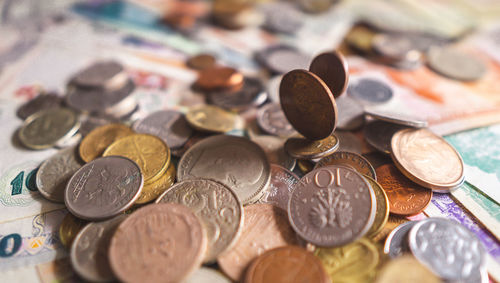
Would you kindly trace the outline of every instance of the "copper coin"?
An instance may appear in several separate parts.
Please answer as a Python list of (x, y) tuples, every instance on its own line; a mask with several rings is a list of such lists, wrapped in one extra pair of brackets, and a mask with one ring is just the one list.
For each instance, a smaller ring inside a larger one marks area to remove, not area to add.
[(329, 155), (334, 153), (338, 149), (339, 145), (339, 141), (336, 136), (333, 134), (326, 138), (319, 140), (311, 140), (303, 138), (290, 138), (286, 141), (284, 146), (287, 153), (291, 156), (295, 158), (302, 159), (312, 159), (321, 158)]
[(329, 88), (334, 97), (337, 97), (343, 94), (348, 84), (348, 78), (349, 78), (347, 62), (344, 57), (341, 53), (337, 51), (323, 53), (315, 57), (311, 63), (309, 69), (311, 72), (315, 74), (322, 79)]
[(272, 204), (285, 210), (287, 210), (290, 196), (296, 185), (299, 181), (299, 177), (290, 171), (283, 167), (275, 164), (271, 164), (271, 180), (269, 185), (263, 196), (259, 201), (259, 203), (267, 203)]
[(345, 245), (363, 236), (370, 228), (375, 220), (376, 204), (375, 194), (370, 185), (363, 176), (354, 170), (339, 166), (325, 166), (311, 171), (302, 178), (292, 193), (288, 208), (289, 220), (294, 230), (305, 240), (315, 245), (323, 247), (332, 247)]
[(186, 62), (186, 65), (191, 68), (197, 70), (202, 70), (213, 67), (215, 65), (216, 61), (215, 57), (209, 54), (199, 54), (189, 58)]
[(200, 72), (197, 80), (196, 85), (206, 90), (211, 90), (223, 88), (227, 88), (242, 84), (244, 79), (243, 75), (233, 68), (227, 67), (214, 67), (205, 69)]
[(389, 199), (390, 212), (394, 214), (407, 216), (408, 215), (415, 215), (423, 211), (431, 201), (432, 195), (432, 191), (425, 188), (413, 182), (407, 178), (392, 164), (388, 164), (380, 166), (375, 170), (379, 178), (378, 181), (386, 193)]
[(286, 211), (269, 204), (253, 204), (244, 207), (244, 222), (242, 231), (239, 239), (232, 249), (219, 256), (218, 261), (219, 266), (223, 271), (227, 275), (234, 281), (239, 281), (243, 276), (245, 270), (250, 263), (258, 256), (268, 250), (278, 247), (297, 244), (297, 238), (288, 221)]
[(166, 204), (152, 204), (141, 208), (134, 212), (125, 220), (119, 226), (112, 238), (109, 248), (109, 257), (111, 268), (119, 280), (125, 282), (179, 282), (185, 279), (201, 265), (207, 246), (207, 239), (201, 222), (191, 210), (183, 205), (170, 203)]
[(342, 151), (337, 151), (331, 155), (323, 158), (316, 164), (315, 169), (326, 166), (333, 165), (346, 165), (360, 173), (360, 174), (368, 176), (375, 180), (377, 180), (376, 172), (370, 163), (362, 156), (352, 152)]
[(278, 248), (268, 251), (257, 258), (249, 267), (246, 274), (244, 283), (260, 283), (271, 282), (275, 283), (302, 282), (326, 283), (330, 282), (329, 278), (320, 260), (312, 253), (298, 246), (288, 246)]
[(313, 140), (317, 140), (325, 138), (329, 136), (334, 132), (337, 121), (337, 109), (335, 101), (331, 92), (327, 85), (316, 75), (309, 71), (297, 69), (289, 72), (283, 76), (280, 86), (280, 102), (283, 110), (288, 120), (297, 131), (307, 138)]

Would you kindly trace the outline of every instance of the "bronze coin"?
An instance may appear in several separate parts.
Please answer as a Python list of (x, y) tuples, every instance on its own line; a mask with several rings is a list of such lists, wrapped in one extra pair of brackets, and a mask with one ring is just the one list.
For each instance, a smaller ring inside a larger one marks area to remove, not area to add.
[(335, 98), (339, 96), (344, 93), (347, 86), (349, 77), (348, 72), (348, 67), (347, 62), (344, 57), (339, 51), (329, 52), (323, 53), (315, 57), (311, 63), (309, 69), (311, 72), (315, 74), (322, 79), (329, 88), (331, 92)]
[(338, 149), (339, 145), (339, 141), (336, 136), (333, 134), (326, 138), (319, 140), (311, 140), (303, 138), (295, 138), (293, 137), (286, 140), (284, 147), (286, 152), (291, 156), (298, 159), (312, 159), (321, 158), (329, 155), (334, 153)]
[(378, 181), (386, 193), (389, 199), (390, 213), (406, 216), (418, 214), (424, 210), (430, 202), (432, 197), (432, 191), (425, 188), (413, 182), (407, 178), (392, 164), (388, 164), (380, 166), (375, 170), (379, 178)]
[(243, 75), (239, 72), (233, 68), (227, 67), (214, 67), (205, 69), (200, 72), (197, 80), (196, 85), (205, 90), (210, 90), (233, 87), (242, 84), (244, 79)]
[(300, 282), (305, 282), (326, 283), (330, 282), (329, 278), (320, 260), (312, 253), (298, 246), (288, 246), (278, 248), (268, 251), (257, 258), (249, 267), (246, 274), (244, 283), (261, 283), (270, 282), (277, 283)]
[(326, 166), (333, 165), (345, 165), (355, 170), (361, 174), (368, 176), (375, 180), (377, 180), (376, 172), (370, 163), (362, 156), (352, 152), (342, 151), (338, 151), (328, 156), (323, 158), (315, 165), (315, 169)]
[(197, 70), (202, 70), (213, 67), (215, 65), (216, 61), (215, 57), (209, 54), (199, 54), (189, 58), (186, 62), (186, 65), (191, 68)]
[(311, 72), (304, 70), (298, 69), (289, 72), (283, 76), (280, 86), (280, 102), (285, 115), (294, 128), (305, 137), (314, 140), (324, 139), (329, 136), (334, 132), (337, 121), (337, 107), (333, 95), (328, 87), (318, 76)]

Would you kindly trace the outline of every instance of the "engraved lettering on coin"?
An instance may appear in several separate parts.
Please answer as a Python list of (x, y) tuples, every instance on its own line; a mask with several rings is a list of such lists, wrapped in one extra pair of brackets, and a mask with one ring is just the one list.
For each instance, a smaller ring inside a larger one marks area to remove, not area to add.
[(368, 176), (375, 180), (377, 180), (376, 172), (369, 162), (362, 156), (355, 153), (342, 151), (338, 151), (326, 157), (325, 157), (318, 161), (314, 168), (318, 168), (331, 165), (342, 165), (347, 166), (355, 170), (361, 174)]
[(268, 133), (274, 135), (282, 137), (289, 137), (298, 134), (292, 126), (288, 121), (279, 103), (270, 103), (260, 108), (257, 114), (257, 120), (259, 127)]
[(299, 177), (287, 169), (275, 164), (271, 164), (271, 180), (267, 190), (259, 201), (259, 203), (267, 203), (272, 204), (285, 210), (287, 210), (290, 196), (296, 185), (299, 181)]

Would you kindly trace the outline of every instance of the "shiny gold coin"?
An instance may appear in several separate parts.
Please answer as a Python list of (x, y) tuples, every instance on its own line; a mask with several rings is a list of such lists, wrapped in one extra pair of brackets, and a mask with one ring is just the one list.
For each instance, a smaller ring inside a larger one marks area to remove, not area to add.
[(321, 158), (329, 155), (334, 153), (338, 149), (339, 145), (339, 141), (337, 137), (332, 134), (326, 138), (319, 140), (311, 140), (303, 138), (299, 138), (293, 137), (288, 139), (285, 143), (284, 147), (286, 152), (291, 156), (298, 159), (312, 159)]
[(297, 160), (297, 164), (300, 170), (303, 174), (306, 174), (313, 170), (314, 166), (314, 165), (311, 161), (307, 160), (299, 160), (301, 159)]
[(364, 175), (362, 176), (369, 182), (375, 193), (376, 205), (376, 212), (374, 221), (371, 228), (367, 233), (367, 237), (372, 237), (376, 235), (383, 229), (387, 222), (389, 217), (389, 200), (385, 192), (379, 184), (375, 180), (368, 176)]
[(235, 114), (227, 111), (215, 106), (209, 105), (203, 105), (203, 106), (190, 109), (186, 114), (186, 118), (188, 122), (191, 126), (197, 130), (205, 132), (220, 133), (224, 133), (229, 131), (235, 128), (237, 124), (238, 116)]
[(377, 277), (376, 283), (397, 283), (401, 282), (410, 283), (418, 283), (422, 282), (431, 283), (438, 283), (442, 281), (427, 268), (420, 263), (417, 259), (410, 255), (406, 255), (390, 261), (386, 264), (384, 266)]
[(126, 157), (136, 162), (140, 168), (143, 175), (145, 185), (153, 182), (159, 179), (166, 171), (170, 163), (170, 149), (162, 140), (155, 136), (147, 134), (134, 134), (118, 140), (113, 143), (104, 151), (103, 156), (121, 156)]
[(108, 124), (97, 128), (93, 130), (84, 138), (80, 144), (79, 149), (79, 154), (82, 160), (86, 162), (89, 162), (93, 160), (102, 155), (106, 148), (110, 145), (115, 141), (121, 138), (134, 134), (133, 130), (126, 126), (121, 124)]
[(175, 181), (176, 174), (176, 170), (175, 165), (171, 162), (166, 172), (156, 181), (152, 183), (143, 186), (142, 192), (139, 197), (135, 203), (138, 204), (143, 204), (151, 201), (155, 199), (165, 191), (172, 186)]
[(64, 247), (69, 250), (74, 239), (78, 233), (88, 222), (74, 216), (69, 212), (64, 218), (59, 228), (59, 238)]

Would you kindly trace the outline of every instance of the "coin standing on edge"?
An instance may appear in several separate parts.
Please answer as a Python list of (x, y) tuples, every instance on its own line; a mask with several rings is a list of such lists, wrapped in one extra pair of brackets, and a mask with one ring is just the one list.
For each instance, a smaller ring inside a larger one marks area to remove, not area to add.
[(312, 61), (308, 70), (313, 73), (323, 80), (328, 87), (335, 98), (336, 98), (343, 94), (348, 85), (349, 77), (348, 64), (344, 57), (341, 53), (337, 51), (328, 52), (317, 55)]
[(267, 190), (265, 192), (261, 199), (257, 202), (272, 204), (286, 211), (288, 207), (289, 198), (296, 185), (299, 181), (299, 177), (292, 172), (281, 166), (275, 164), (271, 164), (271, 180)]
[(274, 164), (280, 165), (292, 171), (295, 167), (296, 163), (296, 159), (287, 154), (284, 148), (284, 140), (278, 137), (261, 135), (250, 139), (254, 142), (260, 146), (264, 151), (268, 159), (269, 163)]
[(237, 123), (238, 116), (231, 112), (225, 110), (219, 107), (210, 105), (201, 106), (189, 109), (186, 115), (186, 118), (189, 124), (195, 129), (204, 132), (219, 133), (223, 133), (228, 132), (232, 130), (236, 127)]
[(385, 192), (381, 186), (372, 178), (363, 174), (364, 178), (368, 180), (375, 194), (376, 202), (376, 212), (374, 221), (371, 228), (367, 233), (367, 237), (372, 237), (378, 234), (384, 227), (388, 221), (390, 209), (389, 208), (389, 200)]
[(335, 165), (347, 166), (355, 170), (361, 174), (365, 175), (370, 177), (376, 181), (377, 179), (376, 173), (374, 169), (370, 163), (362, 156), (352, 152), (338, 151), (328, 156), (323, 158), (317, 162), (314, 168), (315, 169), (326, 166)]
[(384, 253), (390, 256), (390, 258), (394, 259), (401, 256), (406, 253), (411, 253), (408, 240), (409, 231), (419, 222), (416, 221), (408, 221), (410, 222), (403, 223), (398, 226), (391, 231), (387, 237), (385, 241), (384, 248)]
[(269, 134), (281, 137), (289, 137), (298, 134), (292, 126), (288, 121), (279, 103), (269, 103), (264, 106), (258, 110), (257, 116), (257, 120), (259, 127)]
[(289, 138), (285, 143), (284, 147), (286, 152), (291, 156), (298, 159), (312, 159), (321, 158), (332, 154), (338, 149), (339, 145), (339, 141), (336, 136), (333, 134), (326, 138), (319, 140), (311, 140), (304, 138)]
[(101, 156), (108, 146), (118, 139), (134, 134), (134, 132), (128, 127), (122, 124), (108, 124), (99, 127), (93, 130), (87, 135), (85, 137), (80, 144), (79, 149), (79, 154), (83, 161), (89, 162)]

